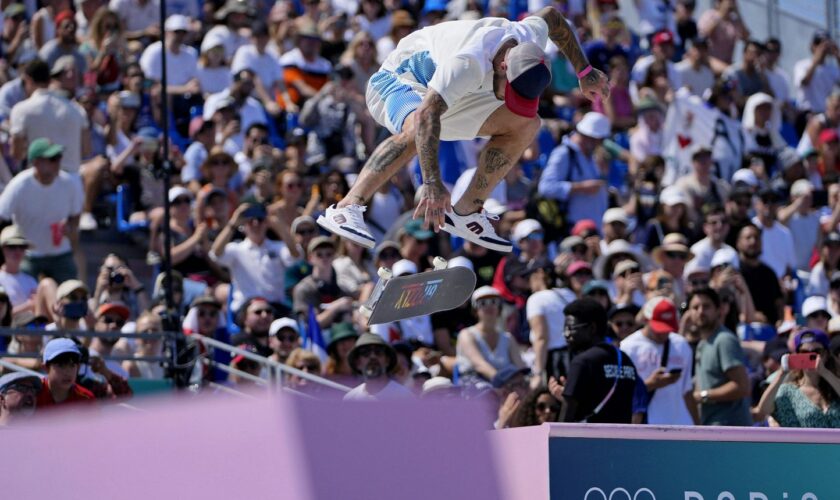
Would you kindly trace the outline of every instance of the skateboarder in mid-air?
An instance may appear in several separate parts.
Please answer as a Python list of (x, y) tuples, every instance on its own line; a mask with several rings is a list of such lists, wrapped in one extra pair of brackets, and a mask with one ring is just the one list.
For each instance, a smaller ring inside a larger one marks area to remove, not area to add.
[[(485, 199), (536, 137), (540, 124), (537, 109), (540, 96), (552, 78), (543, 49), (550, 38), (577, 70), (581, 89), (588, 99), (609, 97), (608, 77), (590, 66), (568, 22), (555, 8), (546, 7), (533, 16), (516, 23), (502, 18), (446, 22), (417, 31), (402, 39), (368, 83), (366, 102), (373, 117), (393, 134), (376, 148), (348, 194), (318, 218), (318, 225), (368, 248), (376, 244), (363, 219), (366, 204), (375, 192), (416, 154), (419, 158), (423, 182), (420, 200), (413, 217), (424, 217), (424, 227), (445, 231), (491, 249), (504, 252), (511, 252), (512, 244), (498, 236), (483, 210)], [(471, 140), (476, 137), (491, 138), (480, 154), (478, 169), (463, 196), (453, 205), (438, 168), (439, 140)]]

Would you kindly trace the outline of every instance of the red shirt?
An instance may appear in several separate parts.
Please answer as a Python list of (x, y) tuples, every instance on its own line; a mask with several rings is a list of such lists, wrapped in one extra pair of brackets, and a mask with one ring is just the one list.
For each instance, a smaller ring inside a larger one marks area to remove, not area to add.
[(95, 397), (91, 392), (75, 383), (70, 390), (68, 396), (63, 402), (59, 403), (55, 402), (50, 391), (48, 381), (45, 377), (42, 381), (42, 388), (37, 397), (37, 409), (59, 405), (79, 403), (95, 403)]

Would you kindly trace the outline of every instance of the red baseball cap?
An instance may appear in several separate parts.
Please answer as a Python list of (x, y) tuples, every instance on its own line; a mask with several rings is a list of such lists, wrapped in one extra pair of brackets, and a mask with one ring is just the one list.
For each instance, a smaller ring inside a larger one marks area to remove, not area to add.
[(674, 37), (672, 33), (668, 30), (663, 30), (658, 32), (653, 36), (652, 41), (653, 45), (674, 44)]
[(575, 236), (579, 236), (583, 237), (583, 234), (593, 232), (598, 234), (598, 229), (597, 225), (595, 221), (591, 219), (585, 219), (577, 222), (572, 228), (571, 235)]
[(567, 267), (566, 272), (566, 276), (572, 276), (578, 272), (582, 270), (587, 270), (591, 272), (593, 267), (585, 261), (579, 260), (572, 263)]
[(657, 334), (663, 335), (679, 331), (679, 325), (678, 314), (676, 306), (671, 300), (665, 297), (660, 296), (650, 299), (645, 305), (643, 311), (644, 316), (653, 332)]
[(821, 131), (819, 135), (819, 143), (820, 145), (840, 140), (840, 136), (835, 128), (828, 128)]
[(506, 75), (507, 81), (505, 92), (505, 103), (512, 112), (518, 115), (528, 117), (536, 117), (540, 96), (551, 81), (551, 73), (546, 61), (546, 56), (542, 48), (532, 42), (523, 42), (510, 49), (506, 57), (507, 65)]

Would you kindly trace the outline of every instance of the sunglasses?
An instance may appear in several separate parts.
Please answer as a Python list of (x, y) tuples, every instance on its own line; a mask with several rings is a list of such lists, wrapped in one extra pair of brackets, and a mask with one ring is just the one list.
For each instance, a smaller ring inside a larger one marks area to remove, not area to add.
[(79, 364), (79, 360), (75, 358), (66, 358), (64, 359), (55, 360), (49, 363), (60, 368), (66, 368), (77, 367)]
[(191, 202), (190, 198), (184, 197), (180, 197), (175, 199), (172, 203), (173, 206), (185, 205), (189, 205)]
[(589, 323), (578, 323), (571, 325), (571, 326), (567, 324), (564, 326), (564, 330), (569, 332), (573, 332), (582, 330), (586, 328), (591, 324)]
[(543, 403), (541, 402), (536, 404), (536, 411), (541, 412), (549, 411), (552, 413), (558, 413), (560, 410), (560, 406), (556, 404)]
[(22, 245), (7, 245), (3, 247), (5, 248), (12, 251), (24, 251), (28, 248), (27, 247)]
[(387, 352), (385, 348), (381, 346), (365, 346), (359, 348), (357, 352), (359, 357), (380, 356), (385, 356)]
[(296, 231), (296, 234), (303, 236), (311, 235), (316, 233), (316, 231), (313, 227), (312, 229), (300, 229)]
[(528, 235), (524, 238), (522, 238), (526, 240), (537, 241), (543, 241), (544, 237), (544, 234), (540, 232), (533, 232)]
[(265, 309), (261, 309), (253, 310), (252, 313), (256, 315), (270, 315), (274, 314), (272, 309), (264, 308)]
[(692, 287), (697, 288), (701, 288), (706, 286), (709, 284), (709, 280), (703, 279), (693, 279), (688, 281), (690, 283)]
[(218, 310), (199, 310), (197, 315), (201, 318), (214, 318), (218, 316)]
[(584, 245), (578, 245), (572, 248), (572, 252), (578, 254), (585, 254), (587, 251), (587, 247)]
[(575, 272), (572, 276), (572, 277), (581, 278), (588, 277), (592, 277), (593, 275), (592, 271), (586, 269), (582, 269)]
[(687, 260), (688, 256), (686, 253), (677, 251), (666, 251), (665, 254), (666, 257), (673, 259), (683, 260)]
[(399, 252), (393, 251), (388, 251), (380, 253), (380, 259), (383, 260), (396, 259), (400, 258), (400, 256)]
[(298, 340), (298, 336), (293, 334), (291, 335), (276, 335), (277, 339), (281, 342), (285, 342), (290, 343), (295, 342)]
[(501, 300), (498, 298), (485, 298), (476, 300), (476, 307), (479, 308), (490, 306), (498, 306), (501, 304)]
[(825, 354), (826, 351), (827, 350), (821, 347), (817, 347), (819, 348), (809, 349), (801, 349), (797, 351), (797, 353), (801, 353), (816, 354), (821, 355)]
[(296, 365), (295, 368), (301, 371), (312, 372), (316, 372), (320, 371), (320, 370), (319, 366), (313, 363), (308, 363), (310, 364), (304, 364)]
[(612, 324), (619, 328), (627, 328), (635, 326), (635, 322), (631, 320), (628, 320), (624, 321), (613, 321)]
[(124, 325), (126, 321), (121, 318), (118, 318), (110, 316), (105, 316), (100, 319), (106, 324), (114, 324), (120, 327), (124, 326)]
[(314, 254), (317, 258), (322, 259), (330, 259), (334, 257), (335, 253), (327, 251), (328, 252), (315, 252)]

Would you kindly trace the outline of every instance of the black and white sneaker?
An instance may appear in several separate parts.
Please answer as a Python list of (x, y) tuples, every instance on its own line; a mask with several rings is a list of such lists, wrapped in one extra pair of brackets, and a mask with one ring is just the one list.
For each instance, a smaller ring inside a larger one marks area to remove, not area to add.
[(512, 252), (512, 243), (500, 237), (496, 234), (495, 230), (490, 221), (500, 219), (497, 215), (488, 213), (484, 210), (463, 216), (457, 214), (453, 210), (445, 212), (445, 220), (443, 229), (449, 233), (487, 248), (501, 252)]
[(318, 217), (317, 222), (320, 226), (335, 234), (350, 240), (359, 245), (371, 249), (375, 246), (376, 241), (364, 222), (362, 213), (366, 210), (365, 206), (355, 204), (337, 209), (334, 204), (327, 208), (324, 214)]

